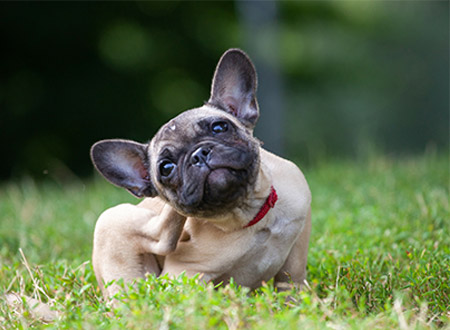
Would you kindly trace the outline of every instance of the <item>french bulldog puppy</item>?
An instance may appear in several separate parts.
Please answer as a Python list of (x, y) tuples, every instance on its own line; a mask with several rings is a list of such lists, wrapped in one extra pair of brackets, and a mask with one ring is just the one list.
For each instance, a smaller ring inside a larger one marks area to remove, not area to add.
[(91, 150), (91, 158), (98, 171), (110, 182), (126, 189), (136, 196), (145, 198), (137, 205), (123, 204), (107, 209), (97, 220), (94, 236), (93, 265), (98, 282), (106, 297), (112, 297), (119, 289), (118, 284), (104, 285), (114, 280), (122, 279), (127, 282), (144, 277), (147, 273), (177, 275), (183, 272), (190, 276), (200, 273), (203, 280), (215, 283), (227, 283), (231, 277), (239, 285), (256, 288), (273, 277), (276, 288), (284, 289), (305, 281), (308, 246), (311, 227), (311, 194), (304, 176), (296, 165), (261, 148), (260, 143), (252, 134), (259, 115), (259, 109), (256, 97), (257, 79), (255, 68), (247, 55), (239, 49), (230, 49), (223, 54), (217, 66), (213, 79), (210, 99), (201, 107), (185, 111), (161, 127), (149, 143), (143, 144), (127, 140), (103, 140), (94, 144)]

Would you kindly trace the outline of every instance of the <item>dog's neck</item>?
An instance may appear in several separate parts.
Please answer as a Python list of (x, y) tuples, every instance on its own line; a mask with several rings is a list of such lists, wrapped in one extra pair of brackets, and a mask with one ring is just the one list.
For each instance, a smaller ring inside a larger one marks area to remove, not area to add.
[[(272, 178), (270, 169), (262, 161), (261, 163), (258, 175), (253, 189), (250, 189), (249, 195), (245, 204), (235, 208), (224, 216), (220, 218), (210, 219), (204, 219), (206, 220), (222, 230), (226, 232), (229, 232), (241, 229), (247, 227), (249, 223), (253, 220), (266, 202), (272, 190)], [(260, 223), (264, 223), (264, 219), (261, 219)]]

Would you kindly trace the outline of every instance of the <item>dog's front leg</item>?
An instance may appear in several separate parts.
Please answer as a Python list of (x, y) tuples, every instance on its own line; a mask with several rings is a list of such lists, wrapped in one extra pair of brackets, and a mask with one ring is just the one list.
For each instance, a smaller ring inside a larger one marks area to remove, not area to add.
[(104, 285), (114, 280), (122, 279), (127, 282), (140, 277), (144, 277), (146, 273), (160, 274), (161, 268), (155, 255), (163, 256), (168, 254), (175, 249), (183, 228), (186, 218), (180, 215), (169, 205), (165, 205), (159, 214), (149, 209), (129, 204), (122, 204), (107, 210), (99, 218), (96, 225), (94, 236), (93, 265), (98, 282), (105, 296), (111, 297), (121, 288), (115, 284), (110, 285), (105, 289)]
[(282, 291), (291, 289), (293, 285), (298, 288), (302, 287), (306, 278), (306, 270), (309, 241), (311, 230), (311, 210), (309, 210), (305, 220), (304, 228), (296, 240), (284, 264), (280, 270), (276, 275), (274, 279), (274, 285), (278, 290)]

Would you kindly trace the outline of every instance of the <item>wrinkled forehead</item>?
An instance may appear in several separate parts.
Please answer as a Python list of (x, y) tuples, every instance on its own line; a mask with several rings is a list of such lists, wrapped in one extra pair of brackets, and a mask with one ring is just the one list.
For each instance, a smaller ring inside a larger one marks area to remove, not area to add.
[(211, 122), (217, 120), (224, 120), (224, 119), (232, 121), (237, 126), (245, 129), (235, 117), (223, 111), (207, 105), (206, 106), (185, 111), (162, 126), (153, 139), (152, 143), (167, 141), (188, 141), (196, 137), (202, 128), (202, 124)]

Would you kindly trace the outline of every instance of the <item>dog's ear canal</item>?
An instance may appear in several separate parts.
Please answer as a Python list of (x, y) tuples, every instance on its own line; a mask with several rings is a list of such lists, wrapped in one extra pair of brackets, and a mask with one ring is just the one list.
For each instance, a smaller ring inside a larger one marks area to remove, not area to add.
[(103, 140), (94, 144), (91, 149), (91, 159), (96, 168), (107, 180), (116, 185), (126, 189), (137, 197), (153, 197), (158, 194), (150, 178), (149, 169), (149, 161), (147, 151), (147, 146), (133, 141), (123, 140)]
[(230, 49), (223, 54), (216, 68), (212, 83), (211, 94), (208, 103), (232, 114), (238, 118), (247, 128), (253, 129), (259, 116), (259, 109), (256, 97), (257, 81), (257, 75), (254, 66), (248, 56), (242, 50), (236, 49)]

